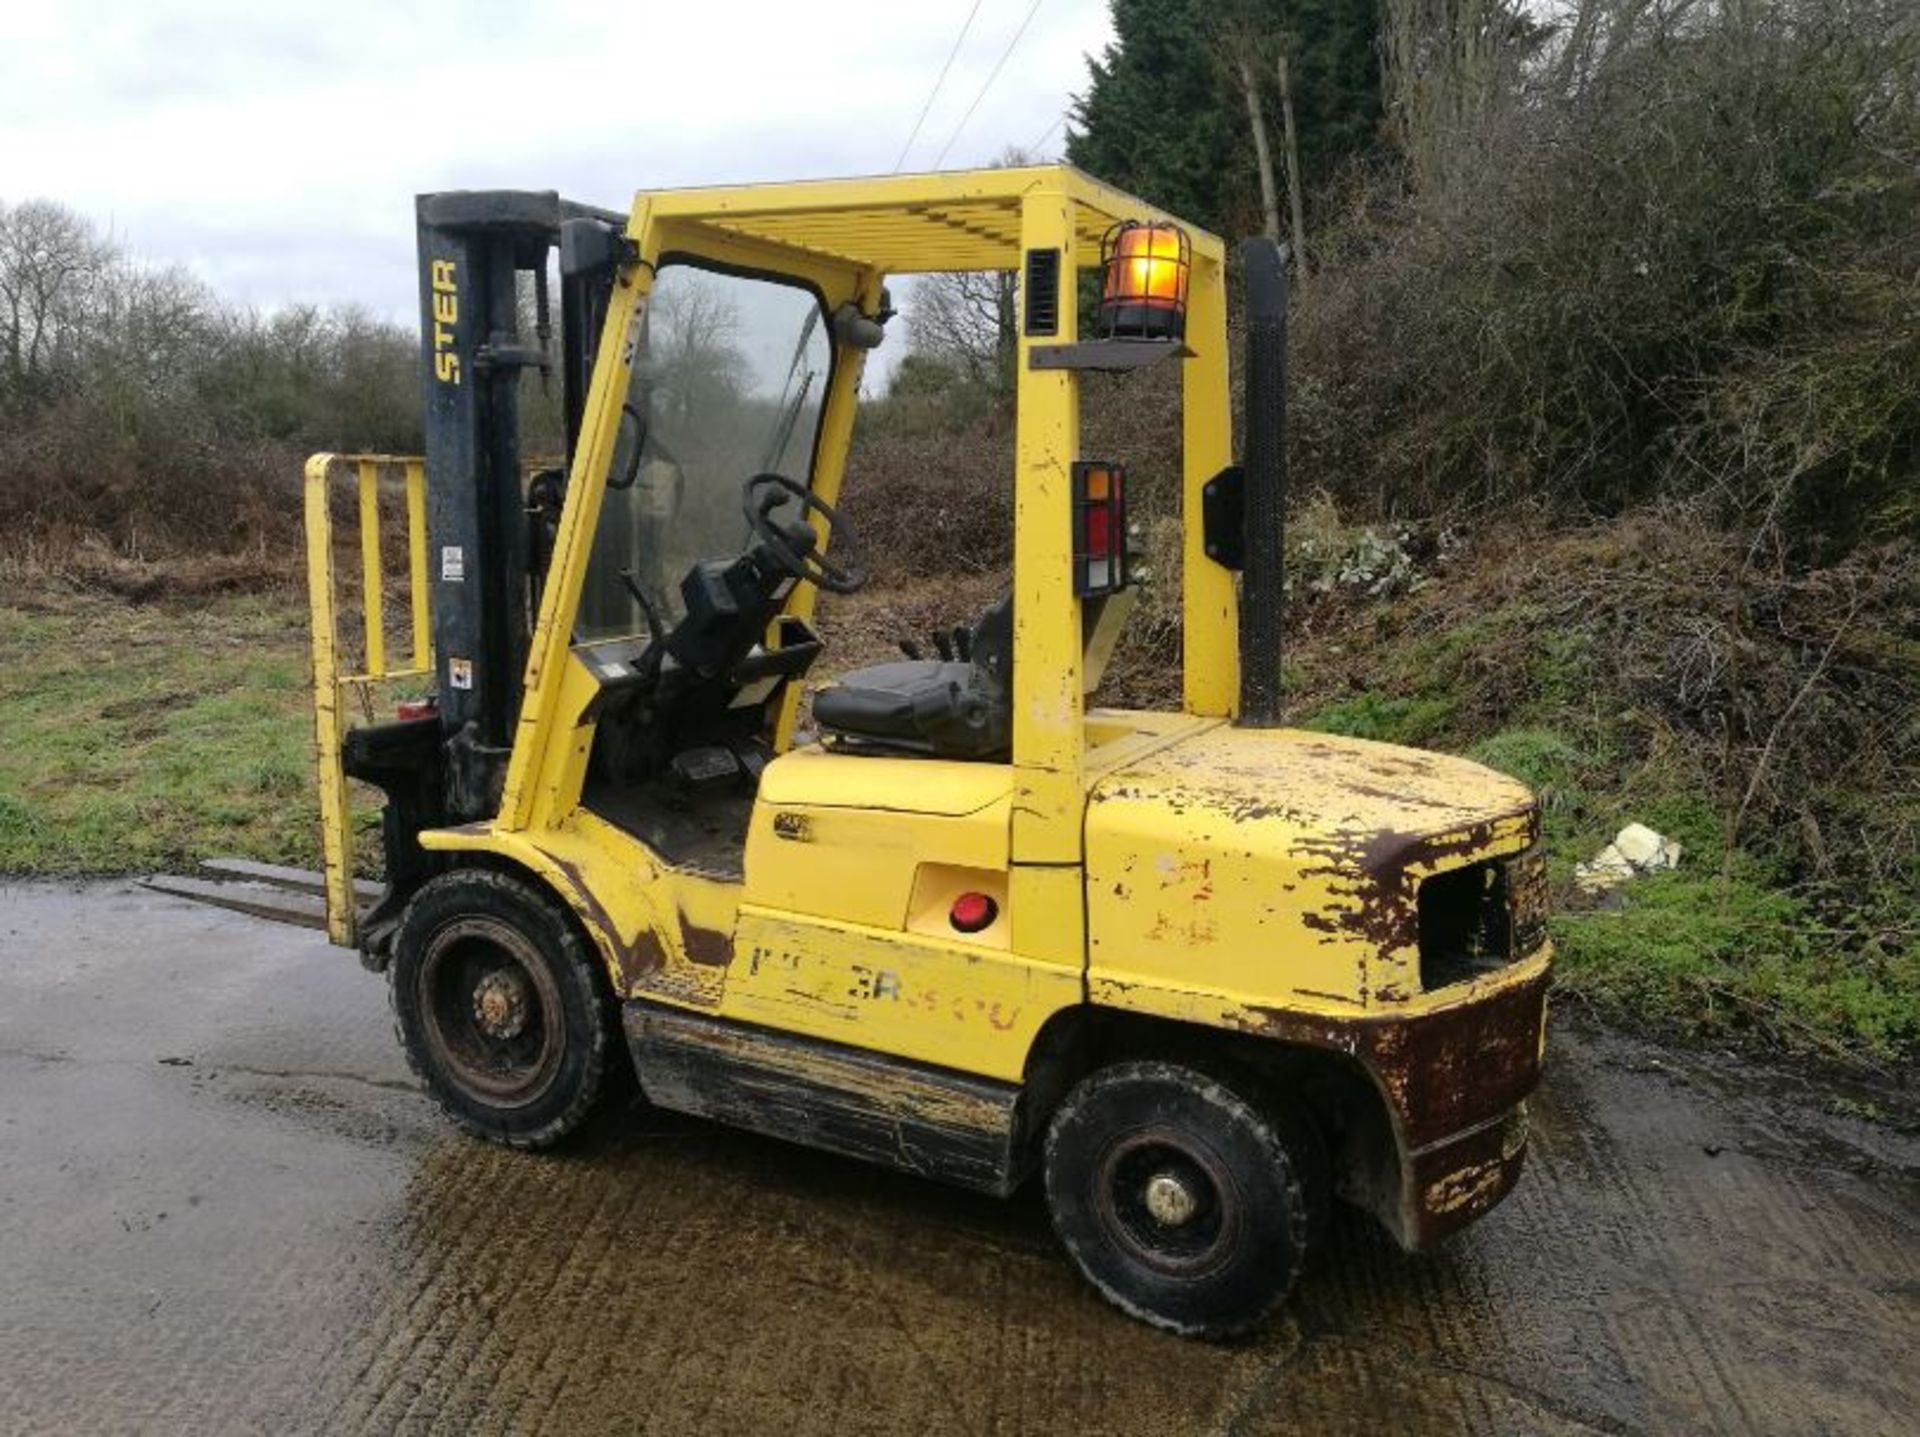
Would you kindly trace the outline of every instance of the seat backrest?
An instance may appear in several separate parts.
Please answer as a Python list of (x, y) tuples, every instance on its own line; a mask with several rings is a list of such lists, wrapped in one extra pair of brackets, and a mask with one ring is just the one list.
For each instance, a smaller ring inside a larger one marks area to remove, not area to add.
[(984, 681), (1011, 696), (1014, 653), (1013, 628), (1013, 598), (1010, 594), (984, 611), (974, 628), (972, 638), (971, 661)]

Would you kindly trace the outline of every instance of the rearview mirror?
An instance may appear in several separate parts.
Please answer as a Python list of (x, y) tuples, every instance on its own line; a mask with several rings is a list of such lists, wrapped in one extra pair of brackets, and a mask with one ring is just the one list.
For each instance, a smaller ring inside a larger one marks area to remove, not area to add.
[(864, 350), (876, 349), (885, 338), (884, 323), (890, 312), (883, 310), (881, 318), (867, 317), (853, 302), (846, 302), (833, 312), (831, 321), (833, 333), (837, 342), (848, 347)]

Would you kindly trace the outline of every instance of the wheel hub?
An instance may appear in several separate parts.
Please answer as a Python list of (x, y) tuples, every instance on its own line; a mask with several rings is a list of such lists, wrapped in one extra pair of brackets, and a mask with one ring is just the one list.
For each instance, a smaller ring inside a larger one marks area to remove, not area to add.
[(1146, 1210), (1156, 1222), (1169, 1227), (1180, 1227), (1192, 1221), (1200, 1209), (1200, 1196), (1190, 1184), (1178, 1174), (1170, 1171), (1161, 1171), (1152, 1175), (1145, 1184), (1143, 1197)]
[(525, 1029), (528, 1016), (528, 994), (525, 981), (508, 969), (496, 969), (483, 977), (473, 991), (473, 1011), (476, 1024), (488, 1037), (503, 1041), (518, 1037)]

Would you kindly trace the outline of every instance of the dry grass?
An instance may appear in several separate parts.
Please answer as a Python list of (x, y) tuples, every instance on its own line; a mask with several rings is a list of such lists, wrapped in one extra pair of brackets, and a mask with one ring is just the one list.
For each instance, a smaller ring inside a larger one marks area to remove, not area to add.
[(87, 535), (69, 542), (54, 541), (25, 546), (20, 551), (0, 559), (0, 581), (21, 589), (59, 587), (108, 595), (138, 604), (280, 590), (294, 591), (304, 584), (303, 558), (291, 548), (269, 549), (263, 544), (241, 553), (184, 554), (157, 558), (136, 557), (114, 549), (96, 535)]

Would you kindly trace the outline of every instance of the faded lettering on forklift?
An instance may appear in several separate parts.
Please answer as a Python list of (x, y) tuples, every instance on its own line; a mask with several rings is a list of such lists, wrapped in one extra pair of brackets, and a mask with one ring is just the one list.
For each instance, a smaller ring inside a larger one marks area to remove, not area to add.
[[(442, 579), (413, 596), (432, 605), (442, 693), (383, 724), (317, 714), (330, 936), (388, 975), (404, 1049), (430, 1094), (470, 1132), (525, 1149), (556, 1143), (583, 1124), (615, 1065), (630, 1064), (649, 1102), (1003, 1195), (1037, 1182), (1063, 1247), (1090, 1282), (1129, 1314), (1182, 1333), (1227, 1336), (1260, 1322), (1289, 1291), (1336, 1195), (1369, 1212), (1407, 1249), (1424, 1249), (1493, 1209), (1519, 1177), (1542, 1048), (1548, 966), (1536, 798), (1514, 780), (1457, 758), (1284, 726), (1280, 697), (1286, 271), (1273, 241), (1244, 247), (1246, 434), (1233, 464), (1226, 244), (1062, 164), (959, 173), (645, 193), (620, 215), (539, 192), (427, 194), (417, 204), (434, 380), (462, 382), (457, 333), (488, 346), (488, 403), (428, 432), (427, 511), (472, 519), (436, 536)], [(816, 599), (867, 583), (841, 494), (866, 351), (884, 341), (890, 274), (1024, 272), (1012, 473), (1013, 583), (979, 616), (949, 614), (931, 649), (817, 681)], [(1179, 476), (1181, 702), (1164, 712), (1101, 703), (1102, 676), (1135, 600), (1127, 467)], [(1084, 374), (1178, 365), (1184, 415), (1172, 455), (1079, 452)], [(534, 467), (521, 450), (516, 377), (532, 366), (561, 375), (567, 464)], [(384, 790), (384, 893), (356, 907), (349, 777)], [(333, 641), (333, 549), (314, 546), (316, 688), (324, 703), (356, 683)], [(552, 354), (543, 276), (560, 250), (559, 354)], [(523, 335), (514, 297), (523, 278), (534, 290), (535, 333)]]
[(457, 385), (461, 382), (461, 363), (459, 355), (454, 351), (455, 329), (459, 317), (456, 262), (452, 260), (436, 259), (431, 263), (431, 282), (434, 326), (432, 331), (435, 375), (440, 382)]

